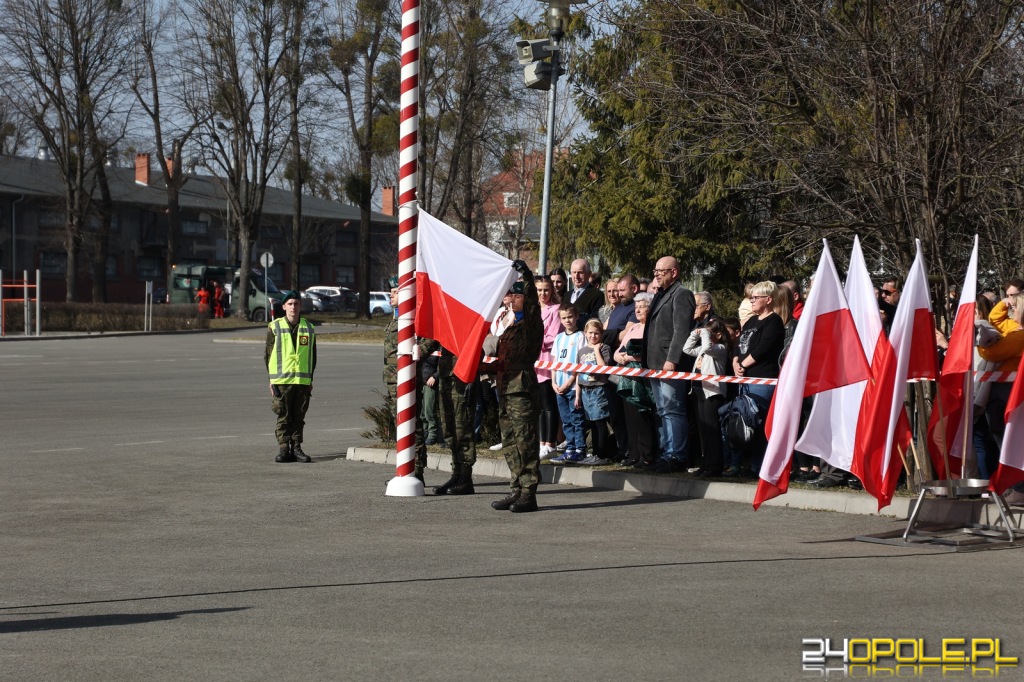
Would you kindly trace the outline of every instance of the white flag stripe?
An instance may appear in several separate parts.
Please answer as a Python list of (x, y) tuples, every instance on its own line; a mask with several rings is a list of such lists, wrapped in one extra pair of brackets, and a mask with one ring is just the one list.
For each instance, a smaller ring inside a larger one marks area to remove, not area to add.
[(805, 388), (811, 349), (819, 316), (847, 308), (847, 303), (826, 241), (811, 290), (784, 364), (781, 370), (773, 402), (776, 407), (772, 412), (771, 435), (760, 472), (760, 478), (775, 485), (789, 464), (798, 434), (802, 401)]
[[(957, 310), (968, 304), (974, 305), (976, 301), (977, 266), (978, 250), (978, 236), (976, 235)], [(965, 419), (962, 413), (952, 442), (948, 444), (950, 457), (961, 458), (963, 465), (967, 464), (964, 458), (965, 443), (970, 443), (972, 439), (973, 425), (973, 419), (969, 418)], [(974, 399), (974, 383), (971, 379), (964, 382), (963, 404), (969, 413), (973, 411)], [(972, 361), (972, 370), (974, 367), (975, 353), (973, 345), (970, 350)], [(974, 319), (969, 320), (971, 327), (973, 341)], [(944, 406), (948, 413), (950, 406)], [(960, 475), (954, 470), (953, 474)], [(968, 432), (964, 433), (965, 427)]]
[[(830, 465), (847, 471), (851, 469), (860, 406), (867, 383), (862, 381), (817, 395), (802, 437), (796, 444), (796, 449), (803, 453), (821, 458)], [(868, 363), (871, 363), (876, 345), (882, 330), (881, 320), (872, 282), (867, 268), (859, 238), (855, 238), (844, 290)]]
[(419, 212), (419, 222), (416, 272), (423, 272), (450, 297), (489, 320), (495, 314), (505, 293), (519, 276), (511, 267), (512, 261), (501, 256), (485, 246), (460, 233), (424, 211)]
[(896, 356), (896, 378), (889, 415), (888, 436), (882, 460), (882, 479), (885, 479), (891, 459), (894, 435), (900, 415), (904, 408), (904, 402), (906, 395), (916, 314), (918, 310), (932, 311), (925, 264), (920, 241), (916, 240), (917, 253), (907, 277), (890, 331), (889, 340)]

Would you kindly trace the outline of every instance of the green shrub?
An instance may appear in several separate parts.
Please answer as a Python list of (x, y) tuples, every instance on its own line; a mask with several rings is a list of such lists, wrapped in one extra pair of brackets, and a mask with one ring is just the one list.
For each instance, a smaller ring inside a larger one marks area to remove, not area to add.
[(378, 391), (374, 392), (383, 400), (382, 404), (363, 408), (363, 414), (374, 425), (371, 429), (360, 434), (363, 438), (380, 442), (385, 444), (394, 445), (397, 438), (395, 418), (395, 406), (389, 394)]

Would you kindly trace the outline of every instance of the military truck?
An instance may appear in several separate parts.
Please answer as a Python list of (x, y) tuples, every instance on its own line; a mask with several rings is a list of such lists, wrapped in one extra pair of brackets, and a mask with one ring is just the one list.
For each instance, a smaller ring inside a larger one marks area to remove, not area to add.
[[(192, 304), (196, 302), (196, 294), (198, 290), (209, 286), (210, 282), (216, 281), (222, 285), (229, 297), (228, 306), (232, 308), (239, 303), (241, 297), (237, 295), (240, 279), (240, 270), (227, 266), (189, 265), (175, 265), (172, 270), (173, 276), (172, 287), (168, 297), (171, 304)], [(280, 302), (282, 295), (272, 280), (264, 277), (264, 272), (258, 268), (252, 268), (249, 275), (249, 289), (248, 314), (249, 319), (255, 322), (268, 322), (268, 292), (274, 317), (282, 315), (283, 311)], [(265, 281), (267, 292), (263, 292)]]

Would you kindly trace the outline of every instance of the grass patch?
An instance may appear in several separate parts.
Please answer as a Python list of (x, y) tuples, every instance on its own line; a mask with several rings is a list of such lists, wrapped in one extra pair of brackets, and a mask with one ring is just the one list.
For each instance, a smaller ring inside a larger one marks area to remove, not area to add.
[(370, 343), (383, 345), (384, 339), (384, 330), (381, 328), (357, 328), (352, 331), (342, 332), (332, 332), (322, 333), (318, 332), (316, 336), (318, 342), (357, 343)]
[[(144, 327), (145, 306), (137, 304), (58, 302), (44, 302), (41, 307), (40, 329), (45, 332), (119, 332), (142, 331)], [(199, 315), (195, 305), (157, 305), (152, 308), (152, 330), (157, 331), (166, 331), (210, 328), (213, 321), (208, 315)], [(23, 327), (22, 303), (6, 303), (4, 312), (12, 330)]]

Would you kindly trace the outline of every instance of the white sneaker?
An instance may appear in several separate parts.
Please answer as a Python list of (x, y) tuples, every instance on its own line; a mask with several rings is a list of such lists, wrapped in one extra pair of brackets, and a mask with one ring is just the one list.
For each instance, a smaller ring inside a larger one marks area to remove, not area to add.
[(539, 456), (540, 460), (545, 460), (553, 457), (557, 454), (557, 450), (553, 447), (548, 445), (540, 445)]
[(556, 448), (557, 452), (565, 452), (568, 444), (566, 440), (557, 445)]
[(503, 444), (499, 442), (499, 443), (493, 445), (489, 447), (490, 452), (491, 451), (498, 451), (502, 449), (503, 448)]

